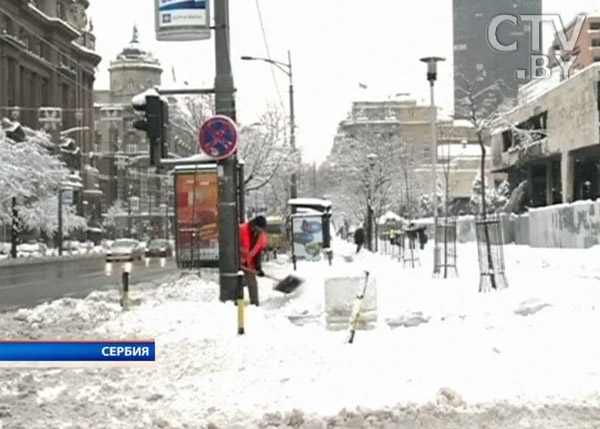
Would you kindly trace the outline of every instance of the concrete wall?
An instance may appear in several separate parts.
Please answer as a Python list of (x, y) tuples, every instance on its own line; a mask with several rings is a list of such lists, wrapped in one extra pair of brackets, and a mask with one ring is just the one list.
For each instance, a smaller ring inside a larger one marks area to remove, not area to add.
[(581, 201), (573, 204), (552, 206), (547, 208), (531, 210), (529, 216), (529, 244), (533, 247), (582, 248), (587, 248), (598, 244), (598, 233), (600, 229), (600, 202)]
[[(580, 201), (570, 204), (562, 204), (536, 209), (530, 209), (527, 214), (519, 215), (502, 215), (501, 220), (505, 244), (513, 243), (520, 245), (528, 245), (532, 247), (557, 248), (588, 248), (600, 244), (600, 200), (595, 201)], [(463, 243), (476, 241), (474, 216), (460, 217), (457, 221), (457, 242)]]
[[(548, 111), (548, 137), (544, 150), (546, 155), (552, 153), (565, 153), (569, 151), (599, 143), (600, 137), (598, 123), (598, 111), (596, 95), (596, 85), (600, 78), (600, 64), (593, 64), (555, 87), (527, 103), (522, 104), (507, 114), (505, 120), (513, 125), (526, 120), (539, 112)], [(500, 167), (498, 154), (503, 152), (502, 133), (507, 127), (495, 130), (492, 139), (492, 147), (494, 163), (494, 167)]]

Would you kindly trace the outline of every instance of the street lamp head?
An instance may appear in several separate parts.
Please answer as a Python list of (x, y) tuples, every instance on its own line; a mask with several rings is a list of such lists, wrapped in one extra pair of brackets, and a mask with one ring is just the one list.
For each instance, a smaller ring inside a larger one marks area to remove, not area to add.
[(241, 56), (241, 60), (254, 60), (257, 58), (250, 56)]
[(446, 60), (442, 57), (424, 57), (419, 60), (427, 64), (427, 80), (433, 83), (437, 78), (437, 63)]

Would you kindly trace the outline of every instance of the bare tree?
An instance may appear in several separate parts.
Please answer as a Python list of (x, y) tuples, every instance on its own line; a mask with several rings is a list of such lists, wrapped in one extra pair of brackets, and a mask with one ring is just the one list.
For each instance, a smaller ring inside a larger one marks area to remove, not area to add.
[(292, 169), (296, 168), (296, 161), (298, 154), (292, 152), (285, 139), (286, 122), (281, 112), (273, 106), (262, 114), (257, 123), (240, 128), (240, 138), (239, 157), (245, 161), (245, 184), (247, 192), (259, 190), (278, 177), (278, 173), (291, 173)]
[(485, 177), (486, 147), (484, 143), (486, 133), (489, 134), (498, 117), (497, 112), (489, 114), (491, 104), (495, 102), (495, 98), (500, 88), (500, 83), (495, 83), (483, 89), (476, 92), (472, 83), (463, 76), (460, 77), (463, 83), (462, 87), (457, 88), (464, 96), (458, 103), (459, 109), (456, 114), (469, 120), (475, 128), (477, 139), (481, 150), (480, 169), (481, 184), (480, 189), (481, 200), (480, 215), (482, 220), (482, 224), (486, 253), (485, 257), (492, 289), (497, 289), (498, 287), (494, 265), (494, 259), (492, 255), (492, 250), (489, 227), (487, 222), (486, 185)]
[(403, 141), (395, 133), (385, 132), (372, 126), (367, 125), (347, 135), (331, 153), (328, 160), (328, 168), (330, 172), (328, 183), (328, 193), (334, 196), (336, 207), (342, 206), (342, 210), (357, 220), (364, 219), (365, 209), (367, 214), (371, 212), (374, 218), (378, 218), (392, 206), (399, 203), (402, 181)]
[(170, 100), (170, 107), (169, 124), (172, 130), (172, 140), (178, 144), (183, 143), (191, 149), (197, 146), (198, 134), (200, 128), (205, 121), (215, 114), (215, 104), (213, 95), (204, 94), (181, 97), (172, 97)]

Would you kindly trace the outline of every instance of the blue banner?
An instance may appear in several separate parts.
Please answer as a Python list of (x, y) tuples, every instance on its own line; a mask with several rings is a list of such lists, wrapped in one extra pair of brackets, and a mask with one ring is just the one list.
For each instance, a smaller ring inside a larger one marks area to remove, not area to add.
[(164, 4), (160, 6), (160, 12), (171, 11), (191, 9), (206, 9), (206, 1), (188, 0), (190, 1), (176, 1)]
[(154, 340), (134, 341), (32, 341), (0, 341), (0, 361), (155, 361), (155, 344)]

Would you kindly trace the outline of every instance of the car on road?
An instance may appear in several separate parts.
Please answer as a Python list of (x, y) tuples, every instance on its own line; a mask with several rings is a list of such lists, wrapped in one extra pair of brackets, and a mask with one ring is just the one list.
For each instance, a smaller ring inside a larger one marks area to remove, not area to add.
[(34, 239), (29, 241), (18, 245), (17, 248), (17, 257), (21, 258), (26, 257), (39, 257), (44, 256), (48, 253), (48, 249), (45, 243), (35, 241)]
[(0, 242), (0, 255), (6, 255), (10, 254), (11, 247), (11, 243), (7, 242)]
[(164, 239), (153, 239), (148, 242), (146, 247), (145, 254), (146, 257), (171, 257), (173, 254), (173, 248), (171, 244), (168, 240)]
[(62, 244), (62, 247), (63, 253), (76, 254), (82, 253), (81, 250), (81, 243), (77, 241), (71, 240), (64, 240)]
[(128, 261), (141, 260), (143, 256), (142, 248), (139, 241), (132, 239), (119, 239), (114, 241), (107, 251), (106, 254), (106, 262), (121, 261)]

